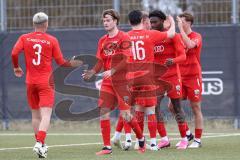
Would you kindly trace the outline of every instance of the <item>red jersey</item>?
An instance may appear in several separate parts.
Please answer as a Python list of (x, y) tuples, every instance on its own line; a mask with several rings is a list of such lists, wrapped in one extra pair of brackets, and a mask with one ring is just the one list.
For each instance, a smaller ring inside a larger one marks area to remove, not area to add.
[[(128, 76), (134, 79), (133, 83), (133, 87), (132, 89), (138, 93), (141, 93), (140, 90), (145, 91), (143, 90), (148, 91), (149, 95), (135, 95), (136, 104), (142, 105), (143, 106), (147, 105), (152, 106), (156, 104), (156, 91), (154, 75), (155, 74), (154, 67), (154, 47), (157, 42), (162, 41), (167, 38), (167, 32), (161, 32), (154, 30), (132, 30), (128, 32), (128, 33), (132, 42), (132, 53), (131, 62), (135, 62), (133, 64), (133, 68), (135, 72), (131, 72), (133, 74)], [(135, 88), (135, 86), (142, 86), (139, 88), (140, 87)]]
[[(109, 37), (109, 35), (108, 34), (100, 38), (99, 42), (98, 43), (98, 47), (96, 57), (100, 60), (102, 61), (104, 71), (110, 70), (120, 64), (118, 63), (123, 61), (123, 56), (126, 56), (126, 58), (127, 58), (125, 62), (127, 62), (127, 60), (131, 55), (131, 43), (128, 34), (122, 31), (119, 31), (117, 35), (113, 37)], [(125, 80), (125, 76), (127, 69), (128, 68), (124, 68), (117, 72), (119, 74), (113, 74), (119, 78), (116, 78), (120, 81), (127, 81)], [(109, 79), (107, 80), (103, 81), (105, 82), (110, 82)], [(119, 68), (126, 67), (124, 66), (123, 66)]]
[[(133, 73), (127, 76), (134, 78), (134, 83), (137, 84), (140, 80), (142, 84), (143, 82), (147, 85), (151, 85), (154, 81), (155, 72), (154, 63), (154, 47), (157, 42), (162, 41), (167, 38), (167, 32), (161, 32), (154, 30), (132, 30), (128, 32), (128, 33), (132, 42), (132, 53), (131, 62), (134, 62), (133, 68), (135, 72), (131, 72)], [(136, 76), (137, 77), (141, 78), (137, 80)]]
[(200, 76), (201, 78), (201, 70), (200, 55), (202, 47), (202, 38), (200, 34), (196, 32), (192, 32), (187, 36), (196, 43), (196, 47), (191, 49), (187, 49), (186, 54), (187, 57), (185, 62), (180, 65), (181, 76), (184, 78), (185, 77)]
[(123, 31), (119, 31), (117, 35), (113, 37), (110, 38), (108, 34), (100, 38), (99, 42), (98, 43), (98, 47), (96, 57), (101, 60), (102, 60), (103, 64), (104, 71), (106, 71), (111, 69), (117, 64), (113, 64), (112, 60), (113, 56), (120, 54), (123, 54), (127, 56), (128, 58), (131, 54), (131, 51), (129, 47), (128, 48), (124, 48), (124, 46), (125, 44), (130, 42), (129, 36), (124, 32)]
[(161, 32), (153, 30), (132, 30), (128, 32), (128, 33), (132, 42), (132, 57), (134, 62), (139, 62), (143, 63), (150, 62), (154, 63), (154, 47), (157, 42), (162, 41), (165, 39), (167, 39), (167, 32)]
[(174, 63), (173, 65), (169, 66), (167, 72), (161, 77), (165, 78), (164, 77), (178, 76), (180, 79), (180, 72), (178, 63), (179, 63), (183, 62), (186, 58), (184, 43), (183, 42), (180, 35), (178, 34), (174, 34), (176, 35), (172, 38), (171, 39), (169, 38), (156, 44), (154, 48), (155, 58), (155, 62), (164, 65), (164, 64), (168, 58), (172, 58)]
[(34, 32), (26, 34), (25, 34), (19, 37), (19, 38), (14, 47), (12, 51), (12, 61), (15, 68), (19, 67), (18, 66), (18, 55), (23, 51), (25, 56), (26, 70), (26, 83), (31, 84), (38, 84), (49, 83), (49, 79), (51, 75), (52, 71), (52, 59), (54, 58), (56, 62), (60, 65), (64, 64), (67, 61), (65, 61), (61, 52), (59, 44), (57, 39), (54, 37), (46, 33), (38, 32)]

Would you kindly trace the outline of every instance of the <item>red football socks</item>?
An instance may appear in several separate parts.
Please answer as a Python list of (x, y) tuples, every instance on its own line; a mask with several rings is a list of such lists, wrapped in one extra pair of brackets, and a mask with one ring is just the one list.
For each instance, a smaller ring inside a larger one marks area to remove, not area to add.
[(128, 123), (131, 127), (135, 133), (137, 138), (139, 139), (143, 138), (143, 133), (140, 127), (139, 126), (138, 122), (137, 122), (136, 118), (133, 117), (129, 123)]
[(38, 131), (36, 138), (37, 141), (42, 143), (43, 145), (45, 143), (46, 133), (45, 131)]
[(144, 127), (144, 112), (136, 111), (135, 112), (135, 116), (139, 126), (141, 129), (143, 133)]
[(164, 137), (168, 135), (167, 134), (164, 122), (157, 122), (157, 129), (160, 136), (160, 137)]
[(189, 123), (185, 122), (186, 130), (187, 132), (189, 129), (188, 124)]
[(150, 135), (150, 138), (156, 138), (157, 124), (156, 119), (156, 115), (154, 114), (149, 115), (147, 116), (148, 120), (148, 127)]
[(201, 139), (202, 133), (202, 129), (197, 129), (196, 127), (195, 132), (195, 138), (200, 139)]
[(124, 125), (124, 121), (122, 117), (123, 116), (119, 116), (119, 117), (116, 127), (116, 131), (118, 132), (122, 132), (122, 131)]
[(186, 123), (185, 122), (183, 123), (178, 123), (178, 126), (181, 137), (184, 138), (186, 137)]
[(104, 146), (111, 146), (110, 139), (111, 126), (110, 125), (110, 120), (101, 120), (100, 123), (101, 131), (103, 140)]
[(124, 129), (126, 134), (129, 133), (131, 133), (131, 127), (128, 123), (124, 123)]

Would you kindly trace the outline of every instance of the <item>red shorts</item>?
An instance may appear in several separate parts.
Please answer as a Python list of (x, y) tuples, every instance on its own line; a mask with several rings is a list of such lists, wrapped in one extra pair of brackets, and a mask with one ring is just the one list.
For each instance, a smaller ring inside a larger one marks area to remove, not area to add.
[(131, 106), (130, 107), (131, 101), (131, 95), (126, 84), (120, 84), (115, 87), (112, 86), (112, 84), (103, 82), (101, 86), (100, 93), (99, 101), (98, 102), (98, 106), (101, 107), (106, 107), (112, 109), (114, 109), (117, 105), (119, 110), (129, 110)]
[(181, 79), (180, 79), (176, 76), (171, 76), (173, 77), (162, 78), (163, 80), (168, 82), (172, 85), (172, 89), (167, 92), (167, 95), (168, 97), (173, 99), (182, 98), (182, 86)]
[(148, 97), (144, 98), (136, 98), (135, 100), (135, 104), (138, 105), (145, 107), (149, 107), (156, 106), (157, 102), (157, 97)]
[(40, 108), (41, 107), (48, 107), (52, 108), (54, 105), (54, 91), (53, 86), (51, 86), (48, 84), (26, 84), (27, 86), (27, 93), (28, 103), (31, 108), (36, 110)]
[[(137, 106), (138, 105), (145, 107), (151, 107), (156, 105), (157, 103), (156, 90), (155, 92), (156, 88), (154, 85), (149, 85), (151, 86), (143, 86), (138, 88), (137, 90), (139, 91), (137, 91), (136, 92), (136, 88), (133, 87), (133, 91), (134, 89), (136, 93), (136, 96), (134, 93), (134, 102)], [(137, 92), (138, 92), (140, 93), (138, 94)], [(148, 94), (145, 93), (148, 92)]]
[(183, 98), (185, 99), (189, 99), (190, 101), (197, 102), (201, 101), (202, 93), (202, 79), (198, 77), (195, 77), (191, 78), (183, 78), (182, 81)]

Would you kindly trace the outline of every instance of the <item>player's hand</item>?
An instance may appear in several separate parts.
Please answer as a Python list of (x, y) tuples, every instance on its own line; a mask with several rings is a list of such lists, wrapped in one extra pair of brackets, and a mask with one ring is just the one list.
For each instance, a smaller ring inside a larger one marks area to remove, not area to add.
[(76, 60), (72, 59), (69, 61), (72, 67), (78, 67), (82, 65), (84, 63), (80, 60)]
[(165, 19), (171, 23), (169, 24), (175, 26), (175, 22), (172, 16), (167, 16), (167, 19)]
[(174, 62), (172, 58), (169, 58), (165, 60), (167, 61), (163, 64), (166, 66), (170, 66), (174, 64)]
[(112, 76), (115, 72), (115, 70), (113, 69), (109, 70), (108, 70), (102, 73), (103, 77), (104, 78), (108, 78)]
[(163, 24), (164, 29), (168, 30), (170, 28), (171, 24), (171, 22), (167, 19), (166, 19)]
[(14, 73), (16, 77), (22, 77), (22, 76), (24, 73), (22, 69), (20, 68), (22, 67), (17, 67), (19, 68), (14, 68)]
[(95, 71), (93, 70), (84, 70), (84, 73), (82, 75), (83, 79), (87, 79), (87, 80), (91, 78), (91, 77), (95, 75)]
[(177, 18), (176, 18), (179, 30), (183, 29), (183, 24), (182, 20), (178, 15)]

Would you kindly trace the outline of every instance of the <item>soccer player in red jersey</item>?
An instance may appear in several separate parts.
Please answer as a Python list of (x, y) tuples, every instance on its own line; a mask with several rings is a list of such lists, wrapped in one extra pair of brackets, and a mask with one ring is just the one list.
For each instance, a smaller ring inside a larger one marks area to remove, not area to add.
[[(126, 122), (125, 124), (121, 116), (119, 116), (119, 118), (117, 122), (116, 127), (115, 133), (111, 140), (115, 145), (119, 147), (125, 149), (123, 150), (128, 150), (130, 149), (132, 145), (131, 132), (131, 128)], [(149, 30), (151, 26), (150, 24), (150, 20), (148, 16), (149, 16), (148, 12), (144, 11), (142, 11), (143, 27), (144, 29)], [(121, 133), (123, 128), (124, 128), (125, 134), (125, 139), (124, 146), (121, 145), (120, 137), (121, 139)], [(135, 149), (138, 149), (138, 143), (136, 143), (137, 148)]]
[[(134, 78), (133, 87), (135, 91), (137, 85), (142, 87), (137, 87), (138, 92), (140, 93), (144, 91), (148, 92), (149, 91), (154, 90), (155, 86), (154, 74), (154, 70), (146, 64), (154, 64), (154, 48), (155, 44), (164, 40), (168, 38), (172, 38), (175, 34), (175, 23), (172, 17), (169, 17), (170, 23), (170, 29), (165, 32), (161, 32), (153, 30), (148, 30), (144, 29), (143, 17), (143, 13), (138, 10), (133, 10), (128, 14), (130, 25), (132, 26), (132, 30), (128, 32), (129, 35), (132, 42), (132, 50), (134, 66), (135, 65), (139, 68), (135, 68), (137, 72), (135, 72), (135, 76), (143, 74), (147, 70), (149, 74), (144, 76), (143, 80), (137, 82)], [(156, 96), (154, 94), (147, 97), (135, 97), (135, 115), (142, 130), (143, 130), (144, 120), (144, 114), (148, 115), (147, 116), (149, 129), (151, 141), (151, 150), (157, 150), (156, 139), (156, 118), (155, 114)]]
[[(176, 112), (175, 117), (178, 123), (179, 130), (182, 138), (181, 142), (178, 147), (178, 149), (187, 149), (188, 142), (186, 135), (186, 123), (184, 118), (184, 114), (181, 108), (182, 89), (181, 78), (179, 67), (179, 63), (183, 62), (186, 58), (184, 45), (181, 38), (180, 34), (176, 34), (172, 39), (168, 39), (163, 41), (156, 44), (154, 48), (155, 54), (155, 62), (164, 65), (168, 66), (168, 71), (160, 79), (167, 81), (173, 85), (172, 90), (168, 91), (167, 95), (170, 99), (173, 105), (173, 110)], [(170, 144), (165, 127), (164, 122), (163, 116), (161, 115), (160, 106), (163, 96), (158, 98), (158, 104), (156, 108), (157, 119), (158, 121), (157, 128), (160, 135), (161, 139), (158, 145), (159, 149), (160, 148), (170, 147)], [(151, 12), (149, 16), (152, 28), (153, 29), (161, 31), (164, 31), (168, 28), (164, 28), (164, 24), (168, 23), (166, 20), (166, 15), (162, 11), (156, 10)]]
[(194, 20), (194, 18), (192, 14), (186, 12), (186, 13), (181, 14), (177, 17), (178, 27), (180, 31), (181, 36), (184, 43), (187, 48), (186, 54), (187, 58), (185, 62), (184, 63), (180, 65), (180, 69), (182, 78), (183, 94), (183, 98), (188, 99), (192, 108), (194, 114), (195, 122), (195, 135), (194, 142), (188, 147), (191, 148), (197, 148), (201, 147), (201, 138), (203, 127), (203, 118), (201, 109), (202, 83), (202, 79), (200, 57), (202, 46), (202, 37), (199, 33), (192, 31), (192, 27)]
[(38, 12), (33, 17), (33, 23), (35, 31), (27, 34), (23, 34), (17, 41), (12, 51), (12, 61), (14, 68), (14, 72), (15, 76), (20, 77), (24, 74), (18, 62), (18, 58), (19, 54), (23, 51), (25, 56), (26, 68), (26, 82), (28, 103), (31, 108), (32, 116), (32, 125), (35, 133), (36, 143), (33, 149), (39, 156), (41, 158), (46, 158), (47, 154), (47, 148), (45, 142), (46, 134), (50, 124), (50, 120), (54, 103), (54, 88), (53, 81), (49, 80), (52, 73), (52, 59), (55, 59), (56, 63), (63, 66), (70, 67), (75, 67), (79, 66), (83, 63), (77, 60), (73, 60), (67, 61), (63, 58), (58, 41), (56, 38), (46, 33), (48, 26), (48, 16), (42, 12)]
[[(136, 119), (132, 116), (130, 111), (131, 99), (131, 95), (127, 88), (128, 83), (125, 78), (126, 73), (127, 71), (126, 64), (128, 60), (131, 55), (131, 50), (130, 46), (123, 48), (123, 44), (130, 44), (130, 40), (128, 35), (124, 32), (119, 30), (117, 26), (120, 18), (119, 13), (112, 9), (109, 9), (104, 11), (102, 15), (104, 28), (108, 33), (99, 39), (97, 54), (96, 56), (98, 60), (96, 64), (93, 69), (87, 71), (83, 74), (83, 78), (87, 79), (91, 78), (95, 74), (100, 72), (103, 67), (103, 80), (100, 92), (99, 104), (100, 112), (100, 123), (104, 146), (101, 151), (96, 153), (96, 155), (103, 155), (112, 153), (110, 138), (110, 112), (115, 106), (118, 102), (118, 107), (121, 115), (124, 121), (128, 123), (136, 134), (136, 136), (139, 140), (139, 145), (140, 147), (139, 152), (142, 153), (145, 151), (145, 139)], [(118, 61), (114, 60), (117, 59)]]

